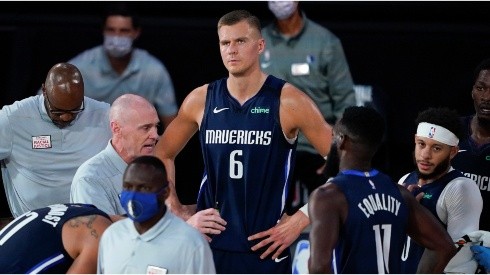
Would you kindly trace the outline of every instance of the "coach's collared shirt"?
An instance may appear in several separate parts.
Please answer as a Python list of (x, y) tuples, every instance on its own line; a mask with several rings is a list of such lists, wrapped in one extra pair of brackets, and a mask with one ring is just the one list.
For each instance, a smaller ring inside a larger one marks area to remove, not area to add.
[(157, 273), (180, 274), (211, 274), (216, 273), (212, 253), (208, 243), (203, 237), (200, 232), (167, 210), (166, 214), (148, 231), (140, 235), (136, 230), (132, 220), (128, 218), (119, 221), (113, 224), (103, 233), (99, 247), (97, 273), (120, 274), (136, 273), (140, 274)]
[(91, 204), (110, 215), (121, 215), (126, 214), (120, 203), (120, 194), (122, 190), (122, 180), (127, 164), (119, 155), (112, 146), (111, 141), (109, 141), (105, 149), (81, 165), (73, 178), (70, 197), (70, 202)]
[(0, 111), (0, 155), (2, 176), (7, 198), (12, 213), (16, 218), (25, 212), (52, 204), (69, 202), (71, 181), (77, 169), (82, 163), (102, 150), (111, 136), (108, 116), (110, 105), (85, 97), (85, 110), (78, 114), (72, 124), (62, 129), (53, 124), (46, 111), (42, 94), (14, 102), (12, 105), (4, 106)]

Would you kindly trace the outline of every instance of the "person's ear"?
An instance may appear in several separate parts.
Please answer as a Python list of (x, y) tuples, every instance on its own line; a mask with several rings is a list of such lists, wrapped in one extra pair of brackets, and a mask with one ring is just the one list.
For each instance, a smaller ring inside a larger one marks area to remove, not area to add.
[(115, 121), (111, 121), (110, 124), (111, 130), (113, 134), (119, 133), (121, 128), (117, 122)]
[(169, 197), (170, 193), (170, 187), (167, 185), (168, 186), (164, 188), (166, 189), (162, 192), (163, 196), (163, 201), (164, 201)]
[(453, 159), (455, 157), (459, 150), (459, 146), (451, 146), (450, 153), (450, 159)]
[(264, 39), (262, 38), (261, 37), (258, 41), (259, 46), (258, 44), (259, 55), (260, 54), (262, 54), (265, 49), (265, 43), (266, 43)]
[(347, 137), (345, 134), (338, 134), (336, 138), (337, 139), (336, 142), (338, 146), (339, 149), (341, 150), (345, 148), (345, 144)]
[(141, 34), (141, 28), (136, 28), (132, 38), (134, 39), (132, 40), (137, 40)]

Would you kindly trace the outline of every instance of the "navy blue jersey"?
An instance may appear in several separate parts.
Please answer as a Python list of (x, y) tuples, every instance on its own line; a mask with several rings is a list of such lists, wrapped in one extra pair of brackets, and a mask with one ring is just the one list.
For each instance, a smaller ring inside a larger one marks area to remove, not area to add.
[[(459, 145), (460, 152), (451, 160), (452, 166), (456, 169), (462, 171), (465, 176), (473, 180), (478, 184), (484, 204), (481, 217), (489, 217), (490, 215), (490, 143), (484, 144), (483, 146), (479, 147), (471, 137), (471, 129), (470, 125), (473, 116), (462, 117), (462, 122), (467, 132), (467, 138), (460, 140)], [(490, 219), (486, 218), (481, 218), (479, 228), (482, 230), (490, 231)]]
[[(437, 202), (442, 192), (449, 182), (458, 177), (463, 177), (463, 174), (457, 170), (452, 170), (440, 178), (428, 184), (424, 185), (412, 192), (416, 197), (419, 193), (424, 192), (424, 196), (419, 200), (420, 204), (427, 208), (446, 229), (447, 226), (440, 219), (437, 213)], [(416, 273), (419, 263), (425, 248), (419, 245), (407, 236), (402, 258), (402, 273), (412, 274)], [(407, 187), (414, 184), (417, 185), (419, 178), (417, 172), (415, 171), (409, 174), (404, 181), (403, 185)]]
[(247, 240), (248, 236), (273, 227), (280, 218), (283, 211), (290, 174), (295, 156), (296, 141), (292, 144), (287, 141), (282, 131), (279, 118), (280, 96), (284, 81), (269, 75), (264, 84), (255, 96), (246, 101), (242, 106), (232, 97), (227, 89), (226, 78), (209, 83), (204, 114), (199, 133), (205, 168), (204, 178), (198, 196), (198, 210), (216, 207), (227, 224), (226, 229), (221, 234), (212, 236), (211, 248), (227, 251), (251, 253), (250, 247), (259, 242), (251, 242)]
[(17, 218), (0, 231), (0, 273), (15, 273), (19, 274), (34, 273), (66, 273), (73, 262), (73, 259), (64, 248), (62, 240), (62, 227), (65, 222), (75, 217), (90, 215), (101, 215), (109, 218), (105, 213), (99, 210), (92, 205), (80, 204), (57, 204), (27, 212)]
[(337, 185), (344, 194), (348, 203), (348, 213), (345, 223), (341, 225), (338, 243), (335, 249), (334, 270), (338, 273), (400, 273), (400, 258), (402, 253), (408, 218), (408, 208), (396, 184), (386, 175), (372, 169), (370, 173), (350, 170), (340, 172), (338, 176), (331, 180), (333, 184)]

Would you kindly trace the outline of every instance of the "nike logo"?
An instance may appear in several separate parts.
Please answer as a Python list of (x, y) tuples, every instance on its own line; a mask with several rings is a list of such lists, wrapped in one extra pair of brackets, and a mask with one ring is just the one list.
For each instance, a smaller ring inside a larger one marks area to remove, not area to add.
[(230, 108), (225, 108), (217, 109), (217, 107), (215, 107), (213, 111), (214, 114), (215, 112), (215, 114), (228, 109)]
[(273, 260), (277, 263), (278, 263), (287, 258), (289, 256), (285, 256), (281, 258), (277, 258)]
[(468, 150), (461, 149), (463, 150), (459, 150), (458, 152), (464, 152)]

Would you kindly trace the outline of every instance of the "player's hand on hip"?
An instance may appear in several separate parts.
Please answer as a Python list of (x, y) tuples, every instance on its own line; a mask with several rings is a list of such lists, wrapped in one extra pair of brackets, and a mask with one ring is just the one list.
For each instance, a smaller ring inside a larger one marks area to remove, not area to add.
[(292, 216), (284, 214), (279, 222), (273, 227), (265, 231), (260, 232), (248, 237), (249, 241), (265, 238), (251, 248), (254, 251), (258, 250), (264, 247), (268, 246), (267, 250), (261, 254), (260, 258), (263, 259), (265, 258), (275, 251), (276, 252), (272, 255), (272, 259), (275, 259), (286, 249), (295, 241), (302, 231), (306, 226), (302, 226), (303, 223), (296, 220), (305, 214), (297, 213), (301, 211), (299, 211)]
[(206, 234), (210, 234), (214, 235), (219, 234), (224, 230), (227, 223), (224, 219), (222, 219), (217, 209), (211, 208), (207, 208), (209, 209), (202, 210), (196, 213), (187, 220), (187, 223), (191, 225), (200, 231), (208, 241), (208, 243), (212, 239)]

